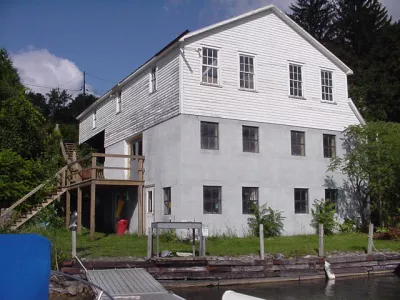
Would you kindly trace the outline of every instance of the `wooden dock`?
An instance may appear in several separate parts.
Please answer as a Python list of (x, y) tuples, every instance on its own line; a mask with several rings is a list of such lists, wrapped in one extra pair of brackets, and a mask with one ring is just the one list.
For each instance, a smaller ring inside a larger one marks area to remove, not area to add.
[[(108, 292), (114, 299), (129, 299), (152, 300), (184, 300), (184, 299), (174, 294), (169, 292), (144, 269), (138, 268), (133, 268), (131, 269), (119, 269), (97, 270), (88, 270), (86, 274), (88, 281), (97, 285)], [(104, 293), (100, 300), (108, 300), (109, 298)], [(95, 289), (95, 293), (98, 295), (102, 292), (96, 289)]]

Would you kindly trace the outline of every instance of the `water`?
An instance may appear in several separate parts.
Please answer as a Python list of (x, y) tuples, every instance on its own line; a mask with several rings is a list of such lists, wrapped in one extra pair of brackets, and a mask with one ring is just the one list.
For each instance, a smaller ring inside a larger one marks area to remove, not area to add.
[(284, 300), (305, 299), (309, 300), (314, 299), (339, 299), (344, 300), (383, 299), (387, 300), (396, 299), (400, 299), (400, 277), (390, 276), (392, 277), (377, 277), (352, 279), (348, 278), (326, 282), (322, 280), (314, 281), (293, 282), (277, 284), (275, 283), (251, 285), (240, 285), (220, 287), (212, 287), (181, 289), (172, 290), (177, 294), (188, 300), (199, 300), (203, 299), (210, 300), (221, 300), (224, 292), (229, 290), (265, 299)]

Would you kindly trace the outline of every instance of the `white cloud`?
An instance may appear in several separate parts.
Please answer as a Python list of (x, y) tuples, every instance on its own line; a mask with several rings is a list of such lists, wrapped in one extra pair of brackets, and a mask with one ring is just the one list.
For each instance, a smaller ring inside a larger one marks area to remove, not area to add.
[(36, 92), (45, 94), (52, 88), (60, 87), (62, 89), (67, 89), (69, 93), (74, 95), (78, 94), (82, 86), (82, 82), (83, 74), (75, 64), (70, 60), (53, 55), (46, 49), (36, 49), (30, 45), (28, 49), (20, 52), (11, 54), (14, 65), (17, 69), (22, 81), (26, 87)]

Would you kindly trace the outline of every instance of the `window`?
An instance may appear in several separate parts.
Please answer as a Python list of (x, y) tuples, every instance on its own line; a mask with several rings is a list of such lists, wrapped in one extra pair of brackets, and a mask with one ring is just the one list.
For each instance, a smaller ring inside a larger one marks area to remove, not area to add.
[(95, 129), (96, 127), (97, 112), (95, 109), (92, 115), (92, 128)]
[(243, 152), (253, 152), (258, 153), (259, 151), (258, 136), (258, 127), (243, 126), (242, 128), (243, 144)]
[(218, 84), (218, 79), (219, 81), (218, 74), (219, 70), (218, 65), (218, 50), (214, 49), (208, 48), (203, 47), (202, 72), (202, 81), (203, 83), (214, 84)]
[(308, 214), (308, 189), (301, 189), (297, 188), (295, 189), (294, 190), (295, 212), (297, 214)]
[(337, 211), (337, 206), (338, 190), (336, 189), (325, 189), (325, 201), (328, 203), (333, 203), (335, 208), (336, 213)]
[(305, 156), (305, 134), (304, 132), (296, 131), (291, 131), (291, 154), (295, 156)]
[(221, 187), (215, 186), (203, 186), (203, 208), (204, 214), (221, 214)]
[(147, 213), (152, 213), (153, 211), (153, 191), (151, 190), (149, 191), (147, 191)]
[(300, 65), (293, 64), (289, 64), (290, 92), (290, 96), (299, 97), (303, 97), (303, 89), (302, 70), (302, 66)]
[(322, 96), (322, 100), (329, 101), (333, 101), (333, 89), (332, 72), (330, 71), (321, 70), (321, 82)]
[(323, 134), (323, 143), (324, 157), (327, 158), (333, 158), (336, 156), (336, 152), (335, 147), (336, 149), (335, 142), (335, 135), (333, 135)]
[(257, 205), (258, 207), (258, 187), (242, 187), (242, 204), (243, 214), (252, 214), (253, 212), (253, 205)]
[(156, 91), (157, 89), (157, 69), (156, 67), (152, 67), (151, 71), (150, 86), (150, 92), (152, 93)]
[(116, 113), (122, 112), (121, 111), (122, 94), (120, 90), (117, 95), (116, 106)]
[(169, 187), (163, 189), (164, 193), (164, 215), (171, 215), (171, 188)]
[(218, 123), (205, 122), (201, 122), (201, 148), (203, 149), (207, 149), (218, 150), (219, 146), (218, 135)]
[(240, 88), (253, 90), (255, 89), (254, 76), (255, 78), (254, 65), (254, 57), (245, 55), (240, 55)]

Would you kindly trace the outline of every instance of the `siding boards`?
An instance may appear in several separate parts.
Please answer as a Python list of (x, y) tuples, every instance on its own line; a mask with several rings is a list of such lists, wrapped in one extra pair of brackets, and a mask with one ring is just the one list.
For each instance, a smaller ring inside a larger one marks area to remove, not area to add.
[[(359, 123), (356, 117), (348, 105), (347, 80), (346, 74), (320, 52), (306, 41), (274, 14), (268, 13), (261, 17), (257, 16), (235, 23), (188, 40), (185, 45), (187, 49), (184, 53), (187, 63), (182, 64), (183, 68), (183, 96), (182, 113), (189, 114), (245, 120), (340, 131), (349, 125)], [(197, 52), (189, 49), (196, 49), (203, 46), (210, 46), (219, 47), (220, 82), (223, 87), (213, 87), (200, 85), (200, 77), (201, 60)], [(239, 75), (239, 52), (255, 54), (256, 80), (257, 92), (240, 91), (238, 87)], [(304, 90), (305, 100), (289, 98), (289, 81), (288, 60), (303, 63)], [(334, 96), (335, 104), (321, 102), (321, 95), (320, 72), (321, 68), (329, 69), (334, 72)]]
[(120, 113), (116, 114), (116, 98), (110, 98), (103, 107), (97, 108), (97, 121), (98, 125), (95, 131), (92, 128), (92, 115), (87, 115), (85, 119), (80, 122), (80, 144), (105, 128), (105, 148), (122, 140), (127, 139), (141, 132), (146, 129), (162, 122), (179, 114), (179, 66), (178, 49), (174, 49), (162, 59), (157, 62), (158, 71), (157, 76), (157, 91), (149, 95), (149, 78), (150, 68), (144, 71), (122, 88), (122, 108)]

